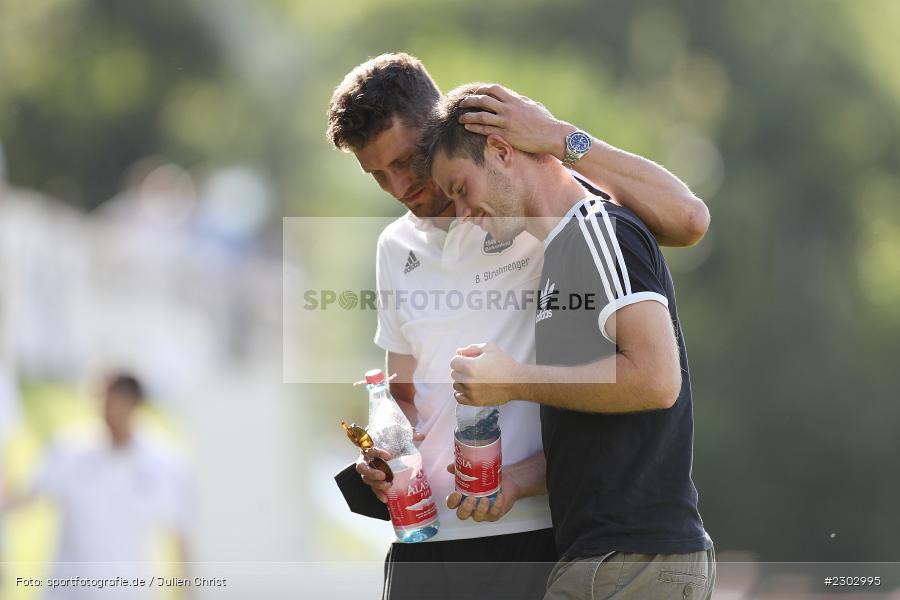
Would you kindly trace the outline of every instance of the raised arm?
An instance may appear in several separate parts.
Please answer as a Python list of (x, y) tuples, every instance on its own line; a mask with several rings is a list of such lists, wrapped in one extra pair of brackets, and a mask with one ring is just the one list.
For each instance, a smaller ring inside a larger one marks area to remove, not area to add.
[[(640, 156), (615, 147), (593, 136), (592, 149), (572, 166), (575, 170), (608, 193), (614, 201), (635, 213), (647, 226), (662, 246), (691, 246), (700, 241), (708, 229), (710, 218), (706, 205), (678, 178), (659, 164)], [(462, 106), (481, 110), (464, 114), (460, 120), (468, 130), (486, 135), (496, 132), (519, 150), (540, 154), (550, 154), (562, 160), (565, 152), (565, 137), (577, 129), (574, 125), (557, 119), (541, 104), (497, 84), (479, 88), (478, 93), (464, 100)]]

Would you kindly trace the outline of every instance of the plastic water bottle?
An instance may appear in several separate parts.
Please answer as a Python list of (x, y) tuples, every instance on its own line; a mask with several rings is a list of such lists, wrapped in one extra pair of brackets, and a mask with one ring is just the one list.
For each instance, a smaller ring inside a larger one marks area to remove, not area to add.
[(458, 404), (456, 408), (455, 454), (456, 490), (465, 496), (488, 497), (492, 505), (501, 488), (502, 455), (501, 450), (501, 433), (499, 425), (499, 409), (495, 407), (476, 407)]
[(369, 422), (367, 430), (376, 447), (390, 452), (393, 458), (387, 462), (393, 473), (393, 481), (387, 491), (388, 508), (397, 538), (404, 543), (422, 542), (438, 533), (439, 525), (437, 509), (432, 497), (430, 485), (423, 471), (421, 455), (413, 443), (413, 428), (391, 395), (383, 372), (377, 369), (366, 372), (365, 378), (369, 395)]

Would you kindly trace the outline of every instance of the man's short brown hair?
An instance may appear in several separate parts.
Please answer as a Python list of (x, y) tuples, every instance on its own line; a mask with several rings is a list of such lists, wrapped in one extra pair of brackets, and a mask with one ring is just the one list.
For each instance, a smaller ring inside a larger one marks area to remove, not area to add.
[(442, 152), (449, 158), (465, 157), (471, 159), (478, 165), (484, 165), (484, 150), (486, 142), (486, 136), (468, 131), (459, 121), (460, 116), (467, 112), (478, 112), (481, 108), (465, 108), (460, 105), (464, 98), (475, 93), (479, 88), (488, 85), (483, 83), (468, 83), (460, 86), (451, 91), (440, 101), (424, 127), (417, 146), (414, 168), (417, 174), (424, 179), (430, 179), (433, 163), (437, 153)]
[(440, 91), (422, 63), (416, 58), (404, 53), (389, 53), (375, 57), (355, 67), (336, 88), (329, 104), (327, 136), (335, 147), (344, 150), (357, 150), (365, 147), (374, 136), (390, 128), (395, 117), (408, 127), (419, 127), (425, 122), (440, 97)]

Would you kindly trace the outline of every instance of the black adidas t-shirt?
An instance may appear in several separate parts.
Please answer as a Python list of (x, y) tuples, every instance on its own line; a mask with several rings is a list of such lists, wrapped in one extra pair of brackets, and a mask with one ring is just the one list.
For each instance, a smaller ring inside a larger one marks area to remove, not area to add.
[(658, 244), (642, 222), (631, 212), (595, 197), (577, 203), (545, 240), (545, 254), (536, 319), (536, 359), (542, 365), (576, 365), (594, 362), (617, 351), (602, 329), (615, 310), (639, 301), (657, 301), (667, 306), (675, 329), (682, 371), (682, 386), (676, 403), (671, 409), (623, 414), (586, 413), (541, 406), (541, 418), (551, 510), (558, 551), (563, 557), (593, 556), (612, 551), (657, 554), (685, 553), (708, 549), (711, 545), (697, 510), (697, 492), (691, 478), (693, 426), (690, 380), (683, 336), (678, 320), (672, 281)]

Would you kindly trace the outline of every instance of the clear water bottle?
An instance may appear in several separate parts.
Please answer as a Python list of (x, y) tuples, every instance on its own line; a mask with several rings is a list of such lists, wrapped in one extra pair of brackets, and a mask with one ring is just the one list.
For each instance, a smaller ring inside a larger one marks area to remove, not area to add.
[(456, 412), (457, 426), (455, 432), (455, 474), (456, 490), (465, 496), (486, 497), (490, 499), (492, 505), (501, 488), (502, 455), (501, 450), (501, 433), (499, 425), (500, 410), (496, 407), (474, 407), (457, 403)]
[(397, 538), (402, 542), (411, 543), (427, 540), (438, 532), (439, 526), (437, 509), (433, 500), (430, 486), (422, 467), (422, 457), (413, 442), (413, 428), (391, 395), (383, 371), (376, 369), (366, 373), (365, 378), (369, 395), (369, 422), (367, 430), (376, 447), (390, 452), (393, 458), (387, 463), (393, 473), (393, 481), (387, 491), (388, 508)]

